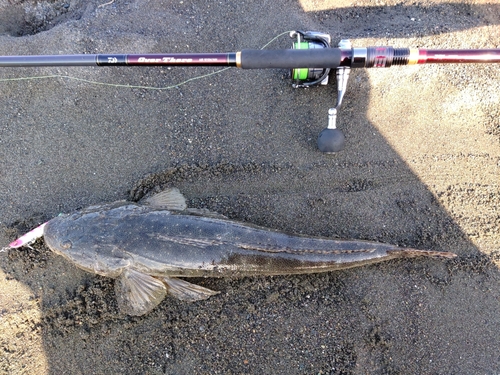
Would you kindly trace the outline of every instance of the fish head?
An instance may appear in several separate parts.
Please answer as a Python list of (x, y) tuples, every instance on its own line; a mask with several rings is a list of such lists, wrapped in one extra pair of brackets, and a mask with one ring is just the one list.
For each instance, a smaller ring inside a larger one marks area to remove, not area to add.
[(62, 256), (80, 268), (86, 271), (109, 277), (116, 277), (120, 275), (122, 271), (132, 263), (132, 259), (130, 255), (111, 243), (101, 243), (99, 236), (95, 237), (88, 233), (86, 227), (81, 225), (69, 215), (62, 215), (53, 219), (47, 223), (44, 229), (44, 239), (47, 246), (55, 253)]

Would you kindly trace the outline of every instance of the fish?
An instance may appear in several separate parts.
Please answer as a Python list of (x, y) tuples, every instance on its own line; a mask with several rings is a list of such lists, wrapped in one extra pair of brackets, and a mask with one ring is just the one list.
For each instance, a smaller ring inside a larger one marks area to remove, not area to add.
[[(457, 255), (450, 252), (411, 249), (383, 243), (358, 240), (343, 240), (286, 234), (278, 231), (232, 220), (220, 214), (208, 210), (188, 208), (184, 197), (177, 188), (169, 188), (139, 202), (122, 201), (93, 206), (68, 214), (62, 214), (41, 225), (35, 233), (23, 238), (33, 241), (36, 236), (42, 236), (49, 249), (62, 256), (81, 269), (95, 274), (116, 279), (115, 291), (118, 308), (121, 313), (134, 316), (141, 316), (151, 311), (168, 295), (190, 302), (204, 300), (219, 292), (188, 282), (184, 278), (199, 277), (240, 277), (260, 275), (284, 275), (326, 272), (371, 264), (397, 258), (425, 257), (452, 258)], [(17, 240), (10, 245), (19, 247), (22, 241)]]

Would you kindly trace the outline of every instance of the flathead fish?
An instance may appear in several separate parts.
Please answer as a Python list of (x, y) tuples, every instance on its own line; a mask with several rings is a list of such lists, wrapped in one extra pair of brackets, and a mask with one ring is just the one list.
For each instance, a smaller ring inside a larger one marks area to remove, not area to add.
[(25, 244), (26, 239), (32, 240), (43, 232), (44, 241), (51, 250), (67, 259), (83, 270), (116, 279), (115, 286), (119, 309), (126, 314), (140, 316), (152, 310), (169, 294), (185, 301), (202, 300), (219, 293), (177, 278), (202, 277), (239, 277), (257, 275), (275, 275), (317, 273), (360, 266), (396, 258), (424, 256), (447, 258), (455, 257), (454, 253), (401, 248), (393, 245), (364, 241), (350, 241), (289, 235), (275, 231), (230, 220), (220, 215), (202, 210), (188, 209), (183, 195), (176, 189), (168, 189), (143, 201), (139, 204), (123, 201), (108, 204), (92, 206), (80, 211), (56, 217), (37, 229), (34, 233), (12, 243), (11, 248)]

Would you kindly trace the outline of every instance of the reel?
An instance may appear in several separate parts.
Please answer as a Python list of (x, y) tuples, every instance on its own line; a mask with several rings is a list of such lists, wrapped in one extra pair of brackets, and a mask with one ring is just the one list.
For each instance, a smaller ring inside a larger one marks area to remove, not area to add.
[[(327, 153), (333, 153), (341, 151), (345, 145), (345, 137), (341, 130), (337, 129), (336, 124), (337, 114), (347, 87), (347, 81), (349, 76), (350, 68), (345, 66), (341, 66), (336, 69), (337, 86), (338, 90), (337, 101), (335, 107), (329, 109), (328, 116), (328, 126), (320, 132), (317, 143), (320, 151)], [(315, 68), (296, 68), (291, 70), (292, 88), (305, 88), (329, 84), (328, 83), (331, 69)], [(331, 35), (314, 31), (294, 31), (290, 33), (290, 37), (296, 39), (292, 44), (292, 49), (312, 49), (331, 48)], [(351, 50), (352, 46), (349, 40), (341, 40), (338, 46), (341, 50)]]
[[(298, 88), (303, 88), (318, 85), (327, 85), (330, 71), (330, 69), (312, 68), (297, 68), (291, 70), (291, 75), (293, 82), (291, 87)], [(330, 48), (331, 40), (330, 35), (323, 33), (310, 31), (306, 32), (298, 31), (290, 32), (290, 37), (297, 39), (292, 45), (292, 49), (309, 49)]]

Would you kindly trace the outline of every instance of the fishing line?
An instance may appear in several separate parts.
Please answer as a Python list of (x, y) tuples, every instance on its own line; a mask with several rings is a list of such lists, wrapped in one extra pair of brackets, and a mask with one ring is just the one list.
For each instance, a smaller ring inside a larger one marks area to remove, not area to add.
[[(162, 87), (146, 86), (140, 85), (120, 84), (108, 83), (99, 81), (95, 81), (72, 76), (55, 74), (54, 75), (36, 76), (9, 78), (4, 78), (0, 79), (0, 82), (25, 81), (33, 80), (52, 79), (58, 78), (71, 80), (86, 83), (88, 84), (105, 86), (118, 88), (141, 89), (162, 91), (176, 88), (193, 81), (206, 78), (224, 72), (232, 67), (227, 67), (213, 72), (193, 77), (174, 85)], [(277, 39), (282, 36), (291, 32), (289, 30), (278, 35), (273, 38), (260, 48), (262, 50), (264, 49)]]

